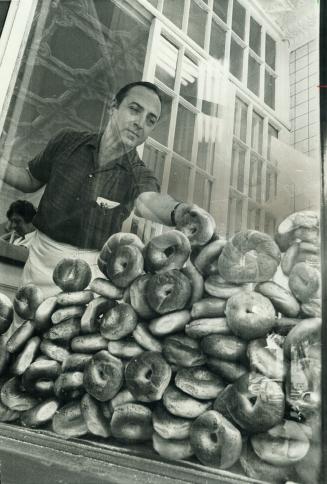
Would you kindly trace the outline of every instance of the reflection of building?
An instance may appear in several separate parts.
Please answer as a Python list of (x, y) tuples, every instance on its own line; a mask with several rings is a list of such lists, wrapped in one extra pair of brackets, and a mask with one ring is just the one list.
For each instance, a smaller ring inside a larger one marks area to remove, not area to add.
[[(162, 190), (178, 198), (199, 204), (214, 213), (220, 233), (229, 235), (246, 227), (273, 232), (279, 219), (294, 208), (313, 207), (315, 202), (310, 193), (297, 188), (302, 176), (292, 177), (297, 166), (296, 151), (289, 149), (286, 162), (277, 155), (285, 144), (300, 148), (295, 140), (304, 133), (299, 124), (304, 122), (301, 104), (296, 101), (293, 77), (314, 75), (308, 56), (306, 73), (301, 66), (296, 35), (303, 32), (303, 22), (292, 31), (284, 21), (297, 15), (296, 1), (287, 1), (287, 16), (280, 15), (282, 2), (272, 9), (272, 2), (243, 0), (62, 0), (27, 2), (17, 2), (12, 0), (0, 45), (0, 76), (4, 81), (0, 88), (0, 101), (2, 105), (0, 149), (5, 160), (23, 164), (42, 147), (53, 133), (64, 126), (86, 129), (98, 128), (106, 101), (122, 83), (142, 78), (155, 81), (163, 93), (163, 113), (160, 125), (143, 148), (143, 159), (155, 172), (162, 184)], [(128, 227), (148, 235), (159, 228), (134, 220)], [(3, 187), (0, 198), (4, 207), (18, 194)], [(309, 123), (310, 111), (308, 115), (308, 139), (317, 136), (318, 124)], [(306, 98), (301, 90), (296, 91), (297, 100)], [(307, 83), (308, 101), (312, 97)], [(289, 66), (294, 69), (290, 79)], [(309, 159), (301, 157), (302, 165)], [(308, 48), (312, 52), (312, 41)]]

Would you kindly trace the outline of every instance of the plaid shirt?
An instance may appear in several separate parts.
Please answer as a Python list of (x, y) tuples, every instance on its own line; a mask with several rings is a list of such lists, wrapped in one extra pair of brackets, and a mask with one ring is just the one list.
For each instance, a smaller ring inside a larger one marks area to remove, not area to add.
[[(93, 133), (78, 132), (70, 130), (63, 130), (49, 142), (43, 152), (29, 162), (29, 169), (32, 176), (43, 182), (46, 186), (33, 222), (34, 226), (48, 236), (57, 241), (85, 249), (100, 249), (111, 234), (121, 231), (122, 222), (131, 214), (135, 200), (140, 193), (147, 191), (159, 191), (160, 187), (156, 178), (140, 159), (135, 150), (126, 154), (99, 167), (96, 163), (101, 136)], [(99, 204), (99, 197), (119, 203), (115, 208), (109, 208)]]

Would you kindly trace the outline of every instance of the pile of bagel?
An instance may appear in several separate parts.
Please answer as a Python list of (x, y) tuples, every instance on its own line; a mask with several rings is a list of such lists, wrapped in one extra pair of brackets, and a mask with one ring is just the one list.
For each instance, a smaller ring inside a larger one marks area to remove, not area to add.
[[(321, 345), (319, 239), (319, 221), (317, 215), (308, 211), (292, 214), (279, 225), (275, 239), (264, 233), (252, 230), (237, 233), (228, 241), (219, 239), (211, 216), (200, 210), (190, 215), (184, 224), (155, 237), (145, 245), (135, 234), (118, 233), (109, 238), (99, 256), (98, 265), (104, 276), (92, 280), (90, 267), (82, 259), (63, 259), (54, 270), (53, 279), (58, 288), (58, 295), (44, 299), (41, 289), (30, 283), (18, 290), (13, 303), (4, 295), (0, 294), (0, 421), (17, 423), (32, 428), (50, 428), (65, 438), (94, 435), (101, 439), (112, 438), (127, 444), (150, 441), (155, 451), (166, 460), (197, 459), (202, 465), (235, 471), (241, 468), (250, 478), (279, 483), (290, 481), (319, 483), (320, 444), (320, 357)], [(13, 330), (12, 319), (15, 311), (24, 322)]]

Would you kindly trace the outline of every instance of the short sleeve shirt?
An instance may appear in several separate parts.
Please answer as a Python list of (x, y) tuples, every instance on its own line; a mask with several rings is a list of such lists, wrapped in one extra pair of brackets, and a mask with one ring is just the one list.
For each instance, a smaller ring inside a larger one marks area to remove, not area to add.
[(110, 235), (120, 231), (123, 222), (130, 214), (133, 208), (135, 200), (140, 193), (148, 191), (158, 192), (160, 188), (158, 181), (151, 171), (144, 164), (135, 150), (129, 152), (118, 158), (100, 166), (96, 163), (101, 135), (67, 130), (63, 130), (49, 142), (43, 152), (29, 162), (29, 168), (31, 175), (46, 185), (33, 223), (35, 227), (56, 241), (73, 245), (80, 248), (100, 250)]

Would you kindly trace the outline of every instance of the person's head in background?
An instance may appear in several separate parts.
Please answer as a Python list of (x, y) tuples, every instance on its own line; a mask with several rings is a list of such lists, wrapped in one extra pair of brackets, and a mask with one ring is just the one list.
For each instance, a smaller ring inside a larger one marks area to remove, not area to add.
[(34, 227), (32, 224), (32, 220), (36, 213), (36, 209), (34, 208), (33, 204), (27, 201), (23, 200), (17, 200), (11, 204), (6, 214), (8, 221), (8, 227), (9, 231), (15, 231), (19, 235), (23, 237), (28, 233), (33, 231)]

